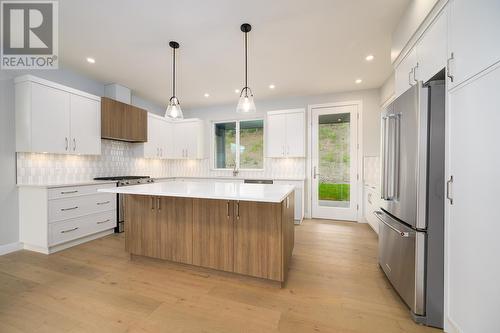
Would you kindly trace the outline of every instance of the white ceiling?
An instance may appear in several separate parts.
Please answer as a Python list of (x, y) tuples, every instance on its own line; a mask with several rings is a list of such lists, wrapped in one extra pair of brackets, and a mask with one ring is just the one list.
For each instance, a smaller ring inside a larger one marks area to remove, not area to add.
[[(296, 95), (300, 96), (379, 87), (390, 73), (391, 33), (409, 0), (191, 0), (175, 1), (147, 0), (61, 0), (59, 4), (60, 16), (60, 59), (64, 66), (72, 68), (107, 83), (119, 83), (132, 89), (138, 95), (165, 106), (171, 94), (171, 49), (167, 46), (170, 40), (177, 40), (181, 46), (178, 53), (177, 95), (185, 108), (237, 102), (237, 94), (233, 91), (243, 86), (243, 34), (239, 28), (241, 23), (248, 22), (253, 28), (249, 35), (249, 86), (253, 89), (256, 100)], [(369, 63), (364, 59), (367, 54), (373, 54), (376, 59)], [(85, 57), (93, 57), (97, 61), (94, 65), (88, 64)], [(358, 78), (364, 80), (360, 85), (353, 82)], [(273, 91), (267, 87), (272, 83), (277, 86)], [(204, 93), (210, 93), (210, 98), (204, 97)]]

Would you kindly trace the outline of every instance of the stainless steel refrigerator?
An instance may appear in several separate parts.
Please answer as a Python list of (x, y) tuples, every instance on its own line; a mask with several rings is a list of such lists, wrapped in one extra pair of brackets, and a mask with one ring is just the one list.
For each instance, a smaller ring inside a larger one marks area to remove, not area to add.
[(444, 201), (445, 187), (444, 183), (445, 159), (445, 88), (444, 81), (432, 81), (425, 85), (419, 82), (400, 96), (383, 111), (381, 126), (382, 130), (381, 143), (381, 208), (376, 213), (379, 221), (379, 264), (393, 286), (410, 309), (415, 321), (427, 325), (438, 327), (443, 327), (444, 253)]

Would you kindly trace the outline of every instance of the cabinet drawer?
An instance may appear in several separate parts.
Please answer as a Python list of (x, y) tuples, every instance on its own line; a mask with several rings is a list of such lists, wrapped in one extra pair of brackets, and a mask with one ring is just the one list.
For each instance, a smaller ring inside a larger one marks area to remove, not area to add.
[(102, 231), (116, 227), (116, 211), (108, 211), (102, 213), (94, 214), (68, 220), (56, 222), (49, 225), (49, 246), (60, 244)]
[(53, 222), (77, 217), (105, 211), (116, 210), (116, 195), (111, 193), (100, 193), (93, 195), (89, 195), (53, 200), (49, 200), (49, 223)]
[(96, 190), (105, 188), (116, 187), (116, 184), (112, 183), (107, 184), (91, 185), (80, 186), (60, 187), (56, 188), (52, 188), (48, 190), (48, 200), (55, 199), (66, 198), (70, 197), (74, 197), (84, 195), (95, 194), (99, 193)]

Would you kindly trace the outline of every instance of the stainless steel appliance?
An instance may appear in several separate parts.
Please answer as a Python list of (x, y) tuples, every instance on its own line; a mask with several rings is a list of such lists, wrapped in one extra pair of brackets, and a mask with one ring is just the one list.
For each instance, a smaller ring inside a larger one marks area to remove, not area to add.
[[(153, 183), (155, 180), (147, 176), (114, 176), (112, 177), (103, 177), (93, 178), (96, 180), (117, 181), (117, 187), (125, 186), (140, 185), (138, 184)], [(123, 195), (117, 193), (117, 201), (118, 205), (117, 214), (117, 225), (115, 228), (115, 232), (120, 233), (124, 231), (124, 218), (123, 199)]]
[(445, 86), (443, 81), (432, 81), (425, 85), (418, 83), (392, 102), (382, 114), (381, 183), (382, 205), (376, 215), (380, 221), (379, 230), (379, 264), (392, 284), (411, 311), (415, 320), (420, 323), (437, 327), (443, 327), (444, 253), (444, 196), (445, 192), (444, 177), (445, 131)]

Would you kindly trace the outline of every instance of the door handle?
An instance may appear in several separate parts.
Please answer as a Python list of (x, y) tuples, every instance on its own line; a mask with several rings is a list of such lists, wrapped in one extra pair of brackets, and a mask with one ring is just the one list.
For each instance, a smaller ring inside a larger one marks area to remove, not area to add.
[(154, 199), (155, 198), (151, 197), (151, 210), (154, 210)]
[(97, 224), (103, 224), (110, 221), (110, 219), (107, 219), (103, 221), (98, 221)]
[(161, 210), (161, 201), (159, 197), (157, 197), (157, 207), (160, 212)]
[(382, 215), (383, 214), (379, 211), (375, 211), (374, 213), (375, 215), (381, 222), (392, 230), (396, 232), (402, 237), (406, 238), (410, 236), (409, 233), (409, 232), (402, 231), (394, 227), (388, 223), (381, 217)]
[(78, 206), (73, 206), (75, 207), (67, 208), (61, 208), (61, 211), (66, 211), (78, 209)]
[(417, 75), (417, 70), (419, 67), (419, 63), (416, 63), (418, 64), (414, 67), (413, 72), (413, 77), (414, 83), (417, 83), (418, 82)]
[(66, 233), (78, 230), (79, 228), (80, 227), (76, 227), (71, 229), (66, 230), (62, 230), (61, 233)]
[(239, 221), (240, 217), (240, 211), (239, 202), (236, 203), (237, 207), (236, 205), (237, 209), (237, 218)]
[(76, 149), (76, 140), (77, 139), (73, 138), (73, 151), (77, 150)]
[(317, 168), (318, 167), (314, 166), (313, 171), (313, 178), (316, 179), (318, 175), (319, 176), (321, 174), (317, 173)]
[(451, 186), (454, 180), (453, 175), (451, 175), (449, 180), (446, 183), (446, 197), (449, 201), (451, 206), (452, 204), (453, 206), (453, 200), (454, 202), (451, 191)]
[(67, 151), (69, 147), (69, 142), (67, 137), (65, 137), (65, 150)]
[(227, 212), (227, 219), (229, 219), (230, 217), (229, 205), (230, 207), (229, 202), (228, 200), (226, 204)]
[(451, 80), (449, 81), (454, 82), (454, 76), (452, 72), (451, 66), (451, 62), (454, 61), (454, 54), (452, 51), (450, 58), (447, 59), (447, 63), (446, 67), (447, 77)]
[(63, 195), (65, 194), (69, 194), (78, 193), (78, 190), (73, 190), (75, 191), (63, 191), (59, 193)]
[(411, 79), (412, 73), (413, 75), (414, 68), (412, 68), (410, 72), (408, 74), (408, 82), (411, 87), (413, 84)]
[(103, 205), (108, 204), (111, 202), (109, 201), (106, 201), (102, 202), (98, 202), (95, 204), (99, 205)]

